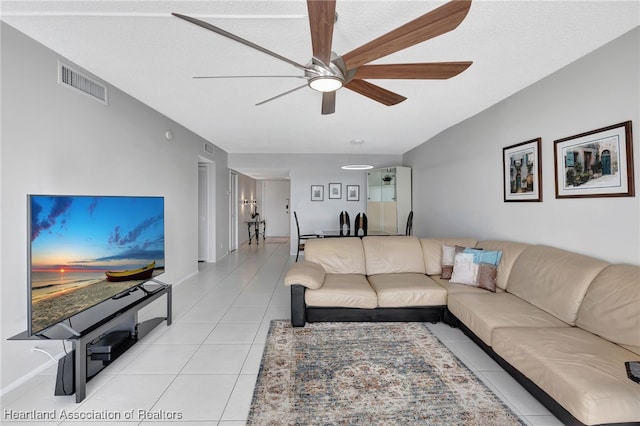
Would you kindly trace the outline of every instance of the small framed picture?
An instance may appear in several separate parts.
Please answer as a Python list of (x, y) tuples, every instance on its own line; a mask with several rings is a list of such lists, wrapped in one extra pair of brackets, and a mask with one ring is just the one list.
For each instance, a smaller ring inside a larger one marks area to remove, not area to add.
[(342, 197), (342, 184), (340, 183), (329, 183), (329, 199), (341, 199)]
[(556, 198), (603, 197), (635, 197), (634, 186), (634, 173), (632, 149), (632, 121), (628, 121), (554, 141), (555, 175)]
[(347, 195), (346, 197), (347, 201), (359, 201), (359, 192), (360, 186), (358, 185), (347, 185), (346, 187)]
[(323, 201), (324, 199), (324, 185), (311, 185), (311, 201)]
[(510, 202), (519, 201), (538, 202), (542, 201), (542, 195), (541, 176), (542, 172), (541, 159), (541, 137), (531, 140), (503, 148), (503, 172), (504, 202)]

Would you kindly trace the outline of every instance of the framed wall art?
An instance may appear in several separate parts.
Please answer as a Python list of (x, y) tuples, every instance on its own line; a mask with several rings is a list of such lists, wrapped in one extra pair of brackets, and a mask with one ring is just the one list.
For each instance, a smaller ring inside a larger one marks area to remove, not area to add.
[(602, 197), (635, 196), (634, 187), (634, 174), (632, 144), (632, 121), (628, 121), (554, 141), (555, 177), (556, 198)]
[(359, 194), (360, 186), (358, 185), (347, 185), (346, 188), (347, 193), (346, 197), (347, 201), (359, 201)]
[(503, 148), (503, 189), (505, 202), (523, 201), (532, 202), (542, 202), (542, 189), (541, 138), (537, 138), (531, 140)]
[(342, 184), (340, 183), (329, 183), (329, 199), (341, 199), (342, 197)]
[(323, 201), (324, 199), (324, 185), (311, 185), (311, 201)]

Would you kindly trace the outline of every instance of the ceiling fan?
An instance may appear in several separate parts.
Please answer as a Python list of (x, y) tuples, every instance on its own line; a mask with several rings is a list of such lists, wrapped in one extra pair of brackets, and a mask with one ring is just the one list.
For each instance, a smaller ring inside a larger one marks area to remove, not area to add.
[(373, 61), (453, 30), (464, 20), (471, 6), (471, 0), (453, 0), (341, 56), (336, 55), (332, 50), (333, 27), (336, 19), (336, 0), (307, 0), (312, 46), (312, 58), (308, 64), (303, 65), (204, 21), (177, 13), (172, 15), (262, 52), (294, 66), (304, 71), (304, 75), (297, 78), (307, 78), (307, 83), (257, 104), (263, 104), (308, 86), (315, 90), (322, 92), (322, 115), (335, 113), (336, 91), (343, 87), (388, 106), (396, 105), (407, 98), (368, 82), (367, 79), (447, 79), (455, 76), (467, 69), (473, 62), (450, 62), (366, 65)]

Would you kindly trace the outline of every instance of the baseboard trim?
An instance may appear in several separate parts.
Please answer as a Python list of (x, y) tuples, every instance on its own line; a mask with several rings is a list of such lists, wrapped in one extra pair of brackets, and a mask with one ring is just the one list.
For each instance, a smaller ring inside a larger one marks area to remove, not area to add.
[(50, 359), (45, 363), (39, 366), (33, 370), (15, 380), (4, 388), (0, 389), (0, 396), (4, 396), (8, 393), (16, 389), (30, 380), (39, 375), (48, 369), (57, 366), (59, 359), (63, 358), (66, 354), (62, 352), (54, 356), (53, 354), (54, 359)]

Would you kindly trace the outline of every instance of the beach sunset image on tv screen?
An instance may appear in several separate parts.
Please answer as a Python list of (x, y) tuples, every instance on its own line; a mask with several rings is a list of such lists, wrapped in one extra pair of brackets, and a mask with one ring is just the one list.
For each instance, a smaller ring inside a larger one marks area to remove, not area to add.
[(30, 333), (35, 334), (78, 313), (164, 272), (164, 197), (94, 196), (68, 196), (30, 195), (29, 199), (30, 265)]

